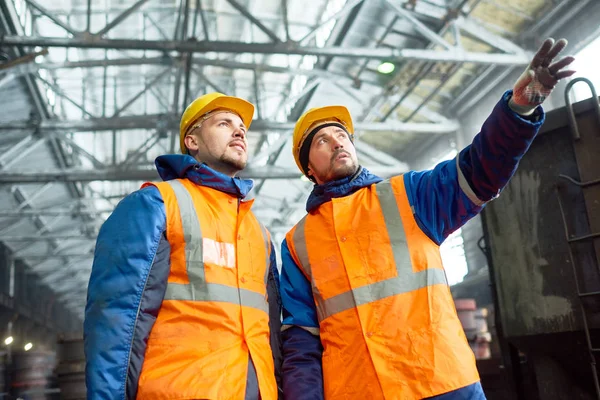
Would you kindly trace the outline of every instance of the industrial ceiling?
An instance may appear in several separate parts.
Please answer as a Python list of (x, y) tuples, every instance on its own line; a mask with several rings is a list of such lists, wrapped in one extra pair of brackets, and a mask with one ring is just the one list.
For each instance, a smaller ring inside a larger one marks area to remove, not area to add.
[(526, 65), (540, 42), (586, 6), (590, 0), (331, 0), (8, 0), (0, 5), (0, 239), (56, 292), (64, 303), (81, 317), (99, 227), (121, 198), (140, 187), (142, 181), (158, 179), (152, 163), (159, 154), (177, 152), (178, 119), (189, 101), (206, 92), (217, 91), (249, 99), (257, 106), (250, 134), (251, 158), (243, 176), (254, 179), (255, 212), (278, 241), (302, 214), (311, 183), (302, 178), (291, 157), (290, 140), (294, 121), (309, 107), (342, 103), (352, 111), (357, 129), (359, 158), (364, 166), (383, 176), (401, 173), (436, 140), (447, 137), (449, 144), (460, 127), (458, 116), (486, 95), (486, 88)]

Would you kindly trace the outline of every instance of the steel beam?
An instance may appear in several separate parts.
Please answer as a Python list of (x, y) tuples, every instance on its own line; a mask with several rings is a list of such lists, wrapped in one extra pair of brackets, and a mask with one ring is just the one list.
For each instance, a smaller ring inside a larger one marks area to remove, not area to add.
[[(0, 175), (0, 184), (17, 184), (51, 182), (80, 182), (103, 181), (154, 181), (160, 179), (156, 170), (148, 169), (131, 169), (125, 170), (114, 168), (107, 168), (105, 169), (74, 169), (54, 171), (6, 172)], [(296, 168), (288, 169), (271, 167), (249, 167), (239, 174), (240, 177), (250, 179), (300, 179), (302, 175)], [(397, 166), (388, 166), (368, 167), (372, 172), (383, 177), (388, 177), (397, 174), (407, 172), (407, 165), (399, 165)], [(8, 240), (1, 237), (0, 240)], [(42, 238), (40, 235), (35, 238)]]
[[(170, 1), (166, 7), (160, 5), (152, 2), (143, 9), (148, 14), (161, 14), (161, 17), (166, 15), (171, 16), (178, 12), (179, 8), (177, 1)], [(239, 17), (239, 13), (233, 10), (217, 10), (204, 8), (203, 12), (208, 20), (210, 21), (220, 17)], [(52, 8), (48, 9), (55, 15), (60, 16), (70, 15), (75, 16), (85, 16), (87, 10), (84, 6), (79, 8), (69, 9), (68, 10)], [(266, 13), (261, 10), (261, 14), (254, 13), (261, 21), (276, 24), (281, 24), (281, 16), (274, 13)], [(291, 20), (289, 25), (308, 29), (313, 25), (307, 21), (301, 20)], [(125, 11), (129, 5), (116, 4), (112, 2), (109, 11), (112, 12)], [(94, 9), (91, 14), (96, 17), (101, 14), (103, 17), (106, 12), (105, 10)]]
[[(249, 63), (230, 60), (212, 59), (197, 56), (192, 58), (192, 64), (202, 66), (213, 66), (230, 69), (239, 69), (250, 70), (258, 72), (268, 72), (294, 75), (313, 76), (337, 81), (349, 85), (355, 84), (355, 79), (320, 69), (307, 69), (284, 67), (255, 63)], [(15, 72), (24, 73), (34, 73), (41, 69), (51, 70), (75, 68), (87, 68), (117, 66), (154, 65), (174, 65), (179, 62), (178, 58), (164, 57), (153, 57), (151, 58), (134, 58), (83, 60), (82, 61), (32, 64), (15, 69)], [(380, 86), (365, 81), (360, 84), (367, 85), (380, 88)]]
[(47, 10), (36, 2), (32, 0), (26, 0), (27, 4), (31, 7), (39, 12), (48, 18), (58, 26), (62, 28), (71, 35), (76, 36), (77, 32), (70, 27), (69, 25), (58, 18), (51, 12)]
[(25, 210), (18, 211), (10, 210), (0, 210), (0, 218), (9, 217), (19, 217), (42, 216), (71, 216), (92, 215), (96, 215), (104, 213), (109, 213), (113, 211), (109, 209), (99, 210), (80, 210), (76, 209), (72, 210), (56, 209), (29, 209)]
[(264, 33), (274, 42), (280, 42), (279, 37), (271, 30), (267, 27), (243, 6), (234, 0), (226, 0), (229, 4), (260, 29)]
[(73, 47), (78, 48), (103, 48), (126, 50), (151, 50), (167, 52), (179, 52), (202, 53), (210, 52), (223, 53), (243, 53), (329, 56), (334, 57), (384, 59), (391, 62), (399, 62), (409, 60), (419, 60), (439, 62), (449, 62), (504, 65), (527, 65), (530, 60), (527, 54), (509, 54), (469, 52), (456, 48), (450, 50), (440, 51), (425, 49), (369, 48), (353, 47), (307, 47), (292, 43), (253, 43), (218, 41), (181, 41), (110, 39), (98, 38), (93, 40), (81, 37), (73, 38), (59, 38), (18, 36), (10, 35), (3, 37), (3, 44), (11, 46)]
[(109, 23), (102, 29), (93, 35), (96, 36), (101, 37), (105, 35), (112, 29), (121, 23), (140, 7), (148, 0), (139, 0), (129, 8), (123, 12)]
[(16, 77), (17, 79), (18, 74), (13, 73), (15, 72), (11, 72), (6, 74), (0, 79), (0, 88), (1, 88), (7, 84), (12, 82)]
[[(47, 144), (47, 138), (42, 138), (34, 141), (31, 145), (27, 147), (23, 150), (12, 157), (3, 164), (0, 169), (3, 170), (7, 170), (11, 168), (11, 166), (17, 165), (19, 163), (26, 157), (33, 152), (37, 151), (39, 147)], [(22, 163), (21, 166), (22, 169)]]
[(211, 87), (217, 92), (223, 93), (227, 93), (228, 92), (222, 89), (213, 81), (206, 76), (201, 69), (196, 68), (192, 68), (197, 75), (201, 79), (207, 84)]
[(201, 0), (197, 0), (196, 5), (197, 9), (199, 10), (202, 23), (204, 36), (204, 40), (209, 41), (210, 39), (209, 35), (208, 24), (206, 14), (203, 8)]
[(281, 9), (282, 17), (284, 28), (285, 36), (285, 40), (288, 41), (290, 40), (289, 24), (288, 11), (288, 0), (281, 0)]
[(87, 0), (87, 4), (86, 23), (86, 32), (90, 32), (91, 23), (92, 5), (92, 0)]
[(460, 107), (456, 111), (456, 115), (462, 116), (466, 112), (468, 111), (480, 101), (480, 99), (492, 90), (510, 74), (517, 70), (514, 68), (507, 68), (491, 79), (492, 80), (486, 81), (485, 85), (479, 88), (477, 92), (467, 100), (464, 102), (460, 103)]
[[(92, 118), (81, 120), (46, 120), (41, 122), (38, 127), (40, 132), (65, 132), (104, 131), (138, 129), (155, 129), (159, 127), (164, 129), (179, 130), (179, 117), (175, 114), (148, 114), (150, 115), (122, 116), (114, 118)], [(449, 121), (445, 123), (406, 123), (391, 120), (384, 122), (355, 122), (355, 131), (385, 132), (391, 131), (400, 132), (411, 132), (437, 134), (451, 133), (457, 131), (459, 126), (457, 121)], [(290, 131), (294, 129), (294, 123), (268, 120), (255, 120), (252, 124), (252, 131), (262, 131), (267, 130), (278, 131), (285, 130)], [(6, 123), (0, 125), (0, 131), (7, 130), (25, 130), (30, 131), (34, 126), (27, 121)]]
[(490, 75), (497, 67), (490, 65), (485, 70), (480, 72), (468, 85), (462, 89), (458, 95), (455, 95), (454, 99), (450, 103), (445, 106), (446, 109), (452, 112), (454, 111), (456, 107), (462, 105), (466, 97), (474, 90), (478, 88), (488, 80)]
[(394, 2), (390, 0), (386, 0), (389, 6), (398, 14), (409, 21), (415, 28), (419, 32), (426, 38), (432, 42), (436, 44), (440, 45), (447, 49), (451, 49), (454, 47), (447, 42), (444, 38), (440, 36), (425, 25), (416, 18), (407, 10), (403, 8)]
[(352, 11), (355, 7), (365, 0), (353, 0), (350, 2), (345, 4), (343, 8), (336, 13), (330, 16), (327, 20), (320, 22), (308, 33), (304, 37), (297, 42), (303, 44), (316, 35), (319, 30), (325, 25), (331, 21), (336, 20), (341, 18)]
[(414, 16), (422, 20), (427, 20), (435, 22), (444, 23), (447, 16), (447, 8), (440, 7), (440, 6), (429, 2), (421, 1), (411, 1), (414, 5), (412, 10), (404, 9), (409, 12)]
[(146, 84), (142, 90), (141, 90), (131, 98), (117, 110), (113, 114), (111, 118), (118, 116), (129, 107), (152, 87), (168, 74), (171, 70), (170, 67), (157, 74), (151, 81)]
[(463, 31), (497, 49), (508, 53), (521, 54), (528, 54), (528, 52), (516, 44), (507, 39), (504, 38), (489, 31), (467, 18), (459, 16), (454, 23), (457, 26)]
[[(141, 157), (146, 156), (151, 149), (160, 141), (161, 137), (158, 135), (154, 135), (152, 138), (144, 142), (136, 149), (132, 152), (128, 154), (127, 159), (117, 166), (122, 168), (130, 165), (138, 161)], [(171, 135), (174, 137), (176, 135)]]
[(57, 254), (50, 253), (46, 254), (23, 254), (19, 256), (15, 256), (15, 258), (27, 260), (45, 260), (56, 259), (73, 258), (77, 257), (82, 259), (86, 257), (93, 257), (93, 253), (73, 253)]
[(544, 38), (549, 37), (552, 33), (556, 33), (562, 26), (568, 22), (573, 21), (575, 16), (589, 4), (593, 0), (583, 0), (576, 4), (570, 3), (569, 7), (557, 20), (553, 20), (546, 30), (541, 33), (538, 33), (540, 38)]
[(0, 236), (0, 241), (4, 242), (25, 241), (50, 240), (94, 240), (94, 238), (90, 238), (85, 236), (79, 235), (55, 235), (49, 234), (44, 236), (36, 235), (30, 235), (8, 236)]
[(147, 12), (146, 17), (150, 22), (152, 26), (156, 29), (165, 40), (168, 40), (168, 37), (162, 28), (159, 23), (158, 23), (151, 17), (149, 13), (148, 14)]
[(15, 59), (10, 60), (0, 64), (0, 71), (5, 72), (20, 65), (29, 64), (35, 62), (35, 58), (39, 56), (43, 56), (48, 54), (48, 49), (45, 48), (41, 50), (31, 53), (26, 54)]
[(540, 28), (546, 24), (547, 22), (555, 20), (557, 14), (563, 10), (566, 6), (572, 6), (573, 0), (563, 0), (556, 4), (556, 2), (550, 3), (551, 5), (541, 13), (541, 17), (527, 30), (520, 35), (521, 37), (526, 38), (536, 35), (540, 38), (539, 33)]
[(501, 1), (488, 0), (484, 0), (485, 3), (490, 5), (494, 7), (512, 14), (518, 18), (531, 22), (535, 19), (530, 15), (511, 5), (506, 3), (504, 5)]
[(0, 158), (0, 170), (4, 168), (6, 164), (7, 164), (12, 160), (18, 157), (18, 154), (20, 154), (26, 149), (30, 146), (34, 139), (32, 135), (28, 135), (25, 137), (16, 144), (10, 148), (6, 151), (4, 153)]
[[(389, 35), (396, 23), (400, 17), (396, 15), (389, 24), (384, 31), (379, 37), (375, 43), (374, 47), (379, 48), (388, 35)], [(368, 58), (366, 61), (365, 59), (357, 72), (354, 76), (356, 81), (353, 86), (357, 86), (356, 83), (358, 83), (361, 75), (367, 67), (369, 63)]]
[(67, 95), (61, 88), (54, 84), (45, 80), (41, 76), (37, 75), (36, 78), (45, 84), (53, 91), (59, 96), (66, 100), (81, 111), (86, 115), (93, 118), (93, 115), (87, 111), (84, 107)]
[(58, 139), (71, 148), (72, 151), (78, 154), (83, 157), (87, 158), (95, 167), (100, 168), (104, 168), (104, 163), (97, 159), (97, 158), (81, 147), (71, 139), (64, 135), (59, 135)]
[[(385, 167), (396, 168), (407, 171), (409, 170), (409, 165), (388, 154), (383, 151), (379, 150), (365, 142), (361, 142), (361, 143), (357, 145), (356, 150), (359, 156), (359, 160), (365, 161), (364, 160), (363, 156), (371, 159), (373, 163), (375, 163)], [(373, 168), (369, 167), (368, 169), (370, 170)]]

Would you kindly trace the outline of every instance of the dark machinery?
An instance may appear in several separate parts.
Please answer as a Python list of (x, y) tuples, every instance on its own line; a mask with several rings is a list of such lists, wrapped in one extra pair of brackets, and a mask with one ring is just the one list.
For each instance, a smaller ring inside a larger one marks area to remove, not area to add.
[[(508, 385), (488, 390), (489, 399), (589, 400), (600, 399), (599, 368), (595, 365), (600, 356), (600, 103), (591, 82), (583, 77), (570, 82), (565, 91), (566, 107), (549, 112), (540, 133), (523, 159), (515, 175), (500, 197), (486, 206), (482, 218), (496, 317), (496, 327), (502, 352), (502, 374)], [(592, 91), (592, 98), (572, 105), (569, 99), (569, 90), (579, 82), (587, 83)], [(480, 368), (484, 388), (486, 384), (486, 371)]]

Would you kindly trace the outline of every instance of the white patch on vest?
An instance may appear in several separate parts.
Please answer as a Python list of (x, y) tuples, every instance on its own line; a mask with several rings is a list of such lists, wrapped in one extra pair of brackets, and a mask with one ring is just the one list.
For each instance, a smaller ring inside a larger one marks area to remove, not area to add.
[(236, 265), (235, 252), (235, 246), (231, 243), (218, 242), (209, 238), (203, 238), (203, 259), (204, 263), (208, 263), (219, 266), (233, 269)]

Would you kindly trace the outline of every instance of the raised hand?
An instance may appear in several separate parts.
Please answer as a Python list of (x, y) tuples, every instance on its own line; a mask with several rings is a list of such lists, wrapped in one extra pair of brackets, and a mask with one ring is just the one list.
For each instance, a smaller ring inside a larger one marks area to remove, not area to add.
[(531, 62), (515, 84), (513, 88), (513, 95), (509, 103), (512, 109), (519, 113), (524, 115), (531, 114), (535, 109), (539, 105), (549, 96), (559, 80), (573, 75), (576, 72), (572, 70), (563, 70), (574, 61), (574, 57), (570, 56), (565, 57), (556, 62), (552, 63), (555, 57), (566, 47), (568, 43), (566, 39), (560, 39), (555, 43), (554, 39), (550, 38), (545, 40)]

